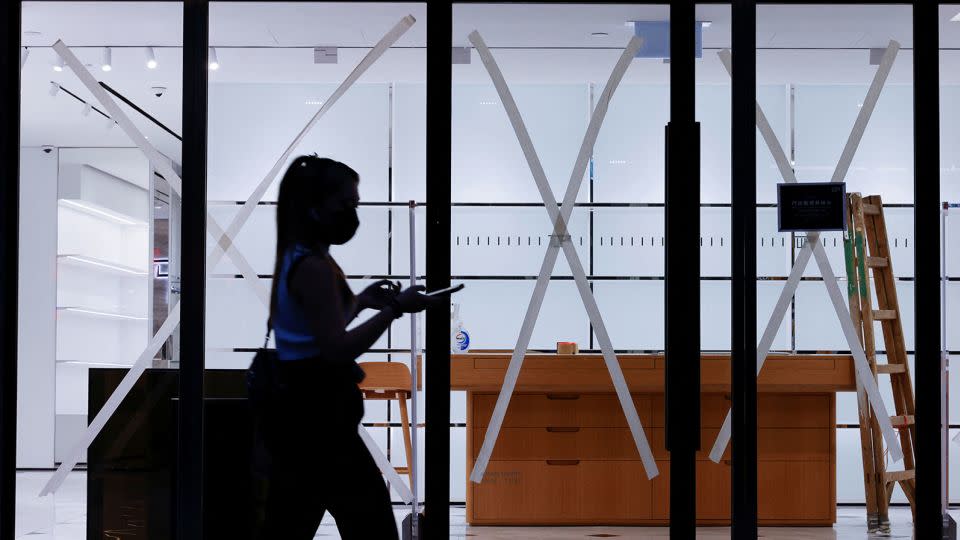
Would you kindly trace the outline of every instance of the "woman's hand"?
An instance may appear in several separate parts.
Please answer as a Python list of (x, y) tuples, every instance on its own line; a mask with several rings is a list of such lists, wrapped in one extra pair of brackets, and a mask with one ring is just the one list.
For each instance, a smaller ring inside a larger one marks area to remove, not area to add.
[(442, 304), (449, 301), (448, 297), (444, 296), (429, 296), (424, 294), (425, 288), (422, 284), (407, 288), (399, 293), (391, 300), (391, 304), (398, 318), (402, 313), (414, 313), (422, 311), (431, 306)]
[(365, 288), (357, 297), (359, 309), (369, 308), (379, 310), (390, 305), (401, 289), (399, 282), (392, 282), (389, 280), (384, 279), (376, 282)]

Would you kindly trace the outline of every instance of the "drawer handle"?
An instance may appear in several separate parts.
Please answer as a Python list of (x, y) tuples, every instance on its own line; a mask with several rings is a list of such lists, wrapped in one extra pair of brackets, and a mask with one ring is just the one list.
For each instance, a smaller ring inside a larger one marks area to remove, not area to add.
[(556, 466), (578, 466), (580, 462), (579, 458), (575, 460), (546, 460), (547, 465)]
[(580, 431), (580, 427), (546, 427), (546, 431), (552, 433), (575, 433)]
[(578, 400), (581, 396), (578, 394), (567, 394), (551, 393), (547, 393), (546, 396), (548, 400)]

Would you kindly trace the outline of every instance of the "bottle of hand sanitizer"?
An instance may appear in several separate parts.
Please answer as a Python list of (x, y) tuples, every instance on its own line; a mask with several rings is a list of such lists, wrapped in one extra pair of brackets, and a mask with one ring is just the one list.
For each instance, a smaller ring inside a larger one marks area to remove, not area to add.
[(468, 332), (463, 328), (463, 324), (460, 318), (460, 305), (453, 302), (451, 316), (451, 352), (455, 354), (462, 353), (469, 351), (470, 343), (470, 337)]

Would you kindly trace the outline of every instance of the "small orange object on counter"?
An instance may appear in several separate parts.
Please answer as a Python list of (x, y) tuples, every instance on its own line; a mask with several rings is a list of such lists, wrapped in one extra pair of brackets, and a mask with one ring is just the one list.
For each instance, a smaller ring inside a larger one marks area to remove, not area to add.
[(557, 342), (557, 354), (577, 354), (579, 351), (578, 344), (575, 342)]

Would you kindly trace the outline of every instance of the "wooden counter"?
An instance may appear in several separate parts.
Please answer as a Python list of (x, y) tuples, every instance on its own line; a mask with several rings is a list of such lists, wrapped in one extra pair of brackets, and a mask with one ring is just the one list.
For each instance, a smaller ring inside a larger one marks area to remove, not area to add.
[[(528, 354), (483, 483), (467, 483), (467, 522), (476, 525), (574, 525), (601, 524), (662, 525), (668, 523), (669, 457), (664, 445), (664, 360), (662, 355), (619, 355), (619, 359), (661, 474), (652, 480), (647, 479), (601, 355)], [(832, 525), (836, 518), (836, 468), (835, 392), (856, 390), (852, 358), (847, 355), (770, 355), (758, 381), (758, 434), (759, 518), (762, 525)], [(698, 455), (698, 523), (705, 525), (728, 525), (730, 512), (730, 450), (720, 464), (712, 463), (707, 456), (729, 406), (730, 355), (704, 355), (701, 360), (701, 443), (703, 450)], [(510, 352), (452, 355), (451, 390), (467, 390), (467, 475), (472, 469), (510, 359)]]

